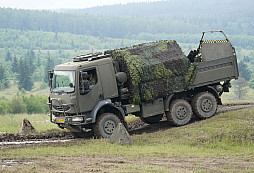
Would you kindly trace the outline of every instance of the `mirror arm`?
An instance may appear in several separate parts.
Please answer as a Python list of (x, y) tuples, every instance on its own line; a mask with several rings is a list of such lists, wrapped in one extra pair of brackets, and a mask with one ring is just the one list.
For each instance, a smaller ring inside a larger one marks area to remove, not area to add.
[(48, 77), (50, 90), (52, 90), (52, 82), (54, 71), (53, 70), (49, 70), (48, 73)]

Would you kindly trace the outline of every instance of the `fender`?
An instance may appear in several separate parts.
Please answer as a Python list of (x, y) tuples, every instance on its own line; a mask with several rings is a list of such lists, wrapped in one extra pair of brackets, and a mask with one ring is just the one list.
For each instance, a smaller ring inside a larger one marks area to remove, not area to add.
[(172, 94), (167, 97), (166, 98), (165, 100), (164, 98), (164, 109), (165, 113), (167, 111), (169, 111), (169, 104), (174, 95), (175, 94)]
[(120, 107), (116, 107), (112, 102), (110, 99), (106, 99), (106, 100), (99, 101), (96, 105), (93, 110), (87, 117), (92, 118), (92, 122), (90, 123), (95, 123), (98, 111), (102, 108), (106, 106), (108, 106), (113, 107), (113, 108), (118, 110), (121, 114), (124, 120), (125, 116), (125, 114), (123, 109)]
[(215, 88), (211, 86), (207, 86), (209, 92), (211, 92), (215, 97), (219, 105), (222, 105), (222, 102), (218, 92)]

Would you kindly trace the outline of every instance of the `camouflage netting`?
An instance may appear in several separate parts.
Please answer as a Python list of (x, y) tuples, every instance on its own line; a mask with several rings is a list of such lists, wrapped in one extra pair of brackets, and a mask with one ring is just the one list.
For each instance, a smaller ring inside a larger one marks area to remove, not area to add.
[(163, 40), (161, 41), (148, 43), (120, 49), (106, 51), (105, 54), (112, 54), (113, 59), (119, 63), (119, 67), (121, 72), (126, 72), (128, 76), (128, 81), (127, 85), (132, 96), (131, 101), (137, 104), (154, 100), (161, 97), (174, 92), (179, 92), (183, 91), (189, 87), (194, 80), (196, 74), (197, 64), (192, 64), (186, 56), (185, 56), (180, 47), (174, 40)]

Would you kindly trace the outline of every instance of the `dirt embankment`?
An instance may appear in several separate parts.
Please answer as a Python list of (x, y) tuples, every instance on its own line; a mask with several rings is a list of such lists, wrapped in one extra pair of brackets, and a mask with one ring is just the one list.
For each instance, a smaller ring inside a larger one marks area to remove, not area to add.
[[(44, 141), (46, 142), (50, 140), (66, 140), (75, 139), (75, 138), (71, 133), (67, 132), (63, 132), (59, 133), (50, 133), (30, 134), (25, 135), (19, 134), (15, 134), (7, 133), (0, 136), (0, 146), (1, 148), (1, 143), (7, 142), (11, 142), (34, 141)], [(145, 123), (140, 120), (138, 120), (134, 122), (128, 124), (128, 129), (130, 134), (132, 135), (134, 134), (151, 133), (159, 130), (171, 128), (171, 127), (166, 120), (165, 116), (160, 123), (151, 125)], [(218, 109), (216, 114), (218, 114), (230, 111), (242, 109), (250, 107), (254, 107), (254, 103), (245, 103), (243, 104), (228, 104), (220, 105), (219, 104)], [(194, 122), (199, 120), (195, 118), (191, 121)]]

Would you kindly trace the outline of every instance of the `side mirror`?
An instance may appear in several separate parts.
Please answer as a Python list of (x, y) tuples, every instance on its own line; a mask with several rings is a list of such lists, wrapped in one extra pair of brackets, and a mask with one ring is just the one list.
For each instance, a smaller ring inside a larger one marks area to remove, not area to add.
[(49, 83), (49, 87), (52, 88), (52, 81), (54, 72), (55, 71), (51, 70), (49, 71), (48, 72), (48, 77)]
[(49, 72), (48, 70), (49, 75), (49, 79), (50, 77), (52, 80), (54, 72), (55, 71), (51, 70)]

